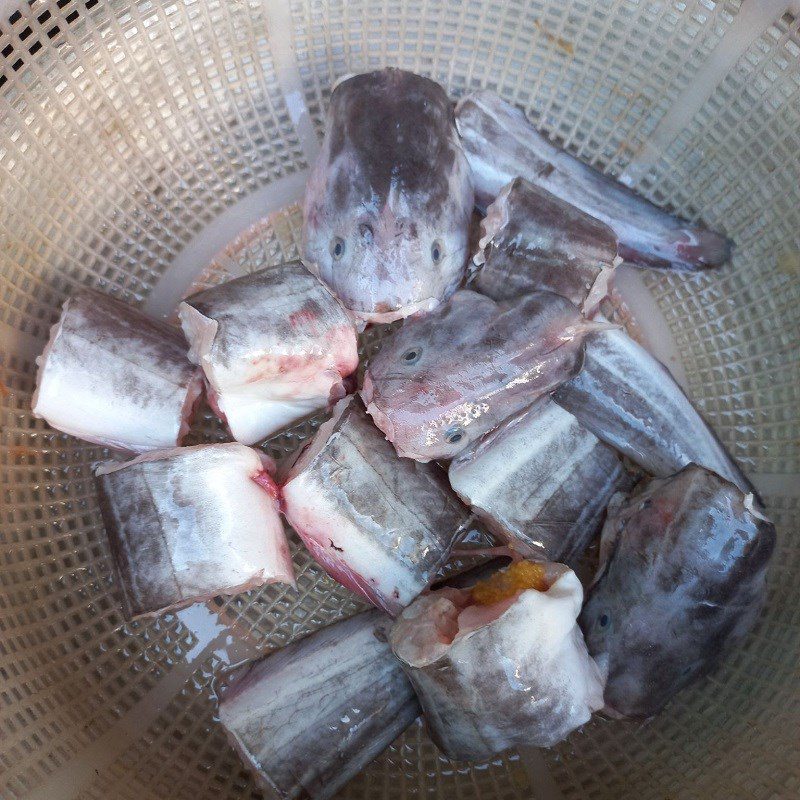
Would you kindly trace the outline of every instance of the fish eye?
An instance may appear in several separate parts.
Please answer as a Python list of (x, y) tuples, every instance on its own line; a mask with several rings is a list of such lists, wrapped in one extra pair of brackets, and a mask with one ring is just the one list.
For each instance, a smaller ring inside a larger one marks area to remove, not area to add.
[(401, 357), (402, 362), (407, 365), (412, 365), (417, 363), (421, 357), (422, 349), (418, 347), (415, 347), (405, 352)]
[(431, 246), (431, 256), (434, 264), (438, 264), (441, 260), (443, 253), (441, 244), (437, 241), (434, 241)]
[(599, 617), (598, 622), (600, 627), (603, 628), (607, 627), (610, 621), (610, 618), (608, 614), (604, 613)]
[(464, 437), (464, 433), (463, 429), (457, 426), (452, 426), (446, 431), (445, 436), (446, 441), (451, 444), (455, 444), (461, 441)]
[(342, 238), (337, 236), (332, 239), (330, 247), (331, 256), (336, 260), (341, 259), (345, 251), (345, 243)]

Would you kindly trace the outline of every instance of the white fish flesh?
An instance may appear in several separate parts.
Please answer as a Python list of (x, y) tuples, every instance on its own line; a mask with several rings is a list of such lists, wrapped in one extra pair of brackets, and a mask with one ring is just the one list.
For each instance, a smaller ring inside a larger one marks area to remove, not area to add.
[(346, 394), (343, 379), (358, 367), (357, 338), (354, 324), (332, 295), (300, 262), (295, 261), (258, 271), (191, 296), (179, 305), (179, 314), (184, 331), (191, 346), (189, 358), (204, 369), (211, 405), (229, 428), (233, 437), (244, 444), (253, 444), (300, 419), (333, 404)]
[(189, 429), (189, 420), (202, 391), (202, 375), (186, 357), (186, 344), (179, 330), (146, 316), (136, 309), (100, 292), (83, 289), (65, 301), (59, 321), (51, 329), (49, 341), (38, 360), (37, 386), (31, 403), (34, 415), (45, 419), (53, 428), (93, 443), (135, 453), (178, 445)]
[(336, 407), (333, 418), (324, 424), (288, 472), (282, 490), (285, 515), (317, 562), (336, 580), (394, 616), (430, 584), (449, 555), (454, 538), (470, 515), (449, 487), (444, 473), (437, 467), (399, 458), (371, 421), (356, 398), (346, 398)]
[(170, 449), (146, 454), (126, 463), (107, 462), (98, 468), (96, 477), (101, 510), (111, 548), (127, 618), (155, 614), (219, 595), (230, 595), (276, 581), (294, 585), (293, 568), (279, 511), (279, 491), (269, 472), (274, 468), (267, 457), (236, 442)]
[(603, 704), (603, 675), (588, 653), (576, 620), (584, 595), (577, 576), (563, 564), (539, 564), (546, 578), (540, 588), (521, 589), (492, 604), (475, 603), (474, 590), (445, 588), (421, 596), (402, 613), (391, 630), (390, 643), (419, 696), (428, 730), (436, 744), (450, 759), (484, 761), (513, 746), (549, 747), (564, 739), (569, 733), (585, 723)]

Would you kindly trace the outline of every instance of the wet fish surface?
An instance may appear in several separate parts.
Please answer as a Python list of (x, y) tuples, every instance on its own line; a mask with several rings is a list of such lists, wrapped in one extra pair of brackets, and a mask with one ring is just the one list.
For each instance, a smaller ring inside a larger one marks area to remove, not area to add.
[(460, 290), (446, 305), (423, 317), (408, 320), (389, 338), (368, 365), (361, 394), (370, 414), (400, 455), (420, 461), (450, 458), (510, 417), (579, 372), (583, 359), (583, 337), (589, 332), (609, 325), (585, 320), (576, 306), (563, 297), (549, 292), (534, 292), (514, 301), (502, 303), (468, 290)]
[(344, 78), (333, 88), (321, 152), (308, 180), (304, 204), (303, 247), (308, 265), (356, 317), (365, 322), (385, 323), (431, 309), (455, 291), (464, 274), (473, 195), (470, 171), (455, 128), (452, 106), (442, 86), (429, 79), (400, 69), (390, 68)]
[(618, 258), (618, 245), (616, 236), (611, 228), (567, 202), (522, 178), (516, 178), (503, 188), (497, 198), (488, 208), (486, 217), (482, 223), (482, 236), (474, 260), (476, 265), (482, 265), (473, 283), (474, 288), (496, 300), (509, 300), (535, 290), (547, 290), (563, 296), (579, 306), (583, 304), (600, 276), (606, 274), (606, 291)]
[(601, 528), (607, 505), (613, 494), (634, 485), (617, 454), (548, 397), (544, 397), (458, 455), (450, 464), (448, 472), (451, 486), (492, 532), (524, 556), (574, 565)]
[(245, 444), (253, 444), (302, 418), (333, 404), (347, 393), (342, 380), (358, 368), (356, 329), (345, 311), (325, 287), (298, 260), (260, 270), (193, 295), (179, 305), (179, 317), (190, 345), (189, 358), (204, 369), (211, 406), (227, 425), (235, 439)]
[(669, 476), (690, 463), (696, 463), (714, 471), (731, 481), (746, 493), (755, 491), (750, 482), (664, 365), (647, 352), (644, 348), (620, 330), (609, 330), (594, 334), (586, 339), (584, 365), (578, 375), (555, 390), (552, 398), (599, 438), (624, 454), (648, 473), (661, 477)]
[(352, 397), (339, 402), (330, 421), (325, 423), (288, 472), (282, 489), (285, 516), (316, 560), (333, 578), (393, 616), (430, 584), (448, 557), (454, 539), (470, 515), (447, 484), (446, 476), (436, 465), (425, 465), (399, 458), (365, 412), (360, 402)]
[(324, 628), (230, 674), (228, 687), (220, 692), (219, 718), (234, 746), (269, 798), (323, 800), (331, 797), (385, 749), (416, 719), (420, 712), (415, 693), (386, 642), (391, 620), (376, 611), (368, 611)]
[(730, 259), (733, 243), (723, 235), (671, 215), (612, 178), (603, 174), (557, 147), (536, 130), (521, 111), (490, 91), (481, 91), (462, 97), (456, 108), (456, 123), (472, 170), (477, 202), (485, 208), (513, 178), (520, 176), (613, 228), (619, 240), (619, 255), (628, 262), (641, 266), (685, 270), (695, 270), (719, 266)]
[(38, 359), (37, 383), (32, 402), (34, 416), (43, 418), (54, 428), (93, 443), (135, 453), (176, 446), (188, 431), (191, 414), (202, 391), (202, 376), (186, 357), (186, 343), (179, 330), (158, 320), (151, 319), (133, 307), (105, 294), (83, 288), (65, 302), (58, 322), (52, 327), (48, 343)]
[(98, 468), (96, 480), (102, 514), (123, 598), (124, 615), (129, 619), (177, 608), (218, 595), (230, 595), (273, 582), (295, 583), (293, 568), (279, 512), (278, 490), (270, 475), (272, 466), (266, 456), (235, 442), (178, 448), (146, 454), (128, 462), (107, 462)]
[(562, 564), (519, 562), (505, 570), (497, 586), (477, 584), (471, 589), (445, 588), (422, 595), (401, 614), (390, 632), (390, 644), (417, 692), (431, 737), (449, 759), (484, 761), (513, 746), (551, 747), (590, 719), (592, 712), (603, 706), (603, 677), (588, 653), (576, 621), (584, 593), (576, 575)]
[(765, 572), (776, 541), (774, 526), (753, 507), (753, 498), (719, 476), (696, 465), (689, 465), (673, 476), (649, 480), (612, 508), (602, 534), (600, 568), (579, 620), (591, 654), (609, 669), (604, 703), (611, 714), (641, 718), (656, 714), (678, 691), (715, 668), (734, 643), (740, 641), (755, 623), (765, 599)]

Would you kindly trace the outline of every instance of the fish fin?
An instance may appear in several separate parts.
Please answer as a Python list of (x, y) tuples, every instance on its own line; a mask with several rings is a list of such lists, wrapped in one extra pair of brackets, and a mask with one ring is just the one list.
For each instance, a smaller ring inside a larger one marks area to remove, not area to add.
[(478, 248), (472, 259), (475, 266), (480, 267), (486, 262), (486, 250), (492, 242), (495, 236), (499, 234), (509, 222), (508, 199), (514, 185), (521, 179), (515, 178), (502, 189), (495, 200), (488, 206), (485, 218), (481, 222), (481, 237), (478, 243)]
[(613, 289), (613, 283), (617, 267), (623, 260), (617, 255), (610, 265), (604, 265), (599, 274), (593, 283), (588, 294), (582, 305), (582, 312), (587, 319), (590, 319), (596, 315), (600, 307), (601, 302), (607, 297), (609, 297)]
[(746, 494), (743, 504), (746, 510), (751, 513), (751, 515), (760, 520), (770, 523), (772, 522), (769, 518), (760, 511), (756, 506), (757, 501), (754, 493), (751, 493)]
[(577, 337), (585, 336), (591, 333), (615, 330), (620, 330), (624, 327), (620, 324), (612, 323), (604, 319), (591, 320), (583, 318), (579, 322), (565, 327), (560, 338), (564, 341), (570, 341)]

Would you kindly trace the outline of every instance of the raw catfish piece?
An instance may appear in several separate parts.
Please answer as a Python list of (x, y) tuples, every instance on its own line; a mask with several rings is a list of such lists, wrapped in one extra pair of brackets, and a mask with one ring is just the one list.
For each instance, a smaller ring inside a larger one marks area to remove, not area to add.
[(96, 477), (102, 515), (111, 547), (126, 618), (155, 614), (219, 595), (230, 595), (276, 581), (294, 585), (293, 568), (279, 512), (278, 490), (269, 473), (274, 468), (266, 456), (237, 443), (203, 445), (152, 452), (125, 463), (107, 462), (98, 468)]
[(228, 687), (220, 692), (219, 718), (234, 746), (269, 798), (321, 800), (332, 797), (415, 720), (420, 712), (415, 693), (386, 642), (390, 620), (377, 611), (369, 611), (324, 628), (232, 673)]
[(459, 454), (449, 465), (450, 485), (493, 533), (511, 545), (524, 556), (572, 564), (580, 557), (601, 527), (606, 507), (613, 493), (633, 485), (617, 454), (547, 396), (479, 440), (472, 448)]
[(43, 418), (54, 428), (90, 442), (131, 452), (140, 452), (177, 445), (189, 430), (189, 419), (202, 390), (202, 375), (186, 357), (186, 344), (179, 330), (145, 315), (127, 304), (94, 290), (82, 289), (65, 302), (59, 321), (52, 327), (47, 345), (38, 359), (37, 385), (32, 400), (33, 415)]
[(583, 358), (583, 338), (590, 331), (608, 327), (608, 323), (587, 322), (573, 303), (551, 292), (534, 292), (514, 302), (498, 303), (473, 291), (461, 290), (444, 306), (425, 316), (408, 320), (386, 341), (378, 354), (370, 360), (361, 392), (368, 411), (400, 455), (422, 461), (451, 458), (499, 424), (579, 372)]
[(766, 567), (775, 545), (775, 529), (753, 506), (753, 498), (714, 473), (691, 464), (670, 478), (651, 479), (610, 511), (601, 540), (601, 565), (579, 620), (591, 654), (609, 670), (604, 702), (610, 714), (642, 718), (656, 714), (678, 691), (715, 667), (735, 643), (743, 638), (755, 622), (764, 601)]
[(189, 358), (204, 369), (212, 405), (237, 441), (251, 445), (290, 424), (337, 401), (346, 394), (343, 379), (358, 368), (356, 328), (343, 309), (322, 284), (298, 260), (255, 272), (193, 295), (179, 305), (179, 316), (190, 345)]
[(619, 238), (619, 255), (627, 261), (642, 266), (690, 270), (719, 266), (729, 260), (733, 243), (723, 235), (678, 218), (664, 211), (612, 178), (599, 172), (551, 143), (531, 125), (522, 112), (490, 91), (480, 91), (462, 98), (456, 108), (456, 122), (471, 169), (478, 203), (486, 207), (514, 177), (520, 176), (610, 226)]
[(608, 226), (545, 190), (521, 178), (516, 178), (502, 190), (497, 198), (489, 207), (482, 225), (482, 236), (474, 262), (482, 266), (474, 281), (475, 288), (496, 300), (512, 299), (535, 290), (544, 289), (561, 295), (581, 306), (593, 291), (599, 295), (593, 305), (600, 302), (609, 290), (618, 258), (616, 234)]
[(359, 401), (349, 397), (336, 406), (333, 418), (324, 424), (288, 472), (282, 491), (285, 515), (315, 559), (333, 578), (393, 616), (429, 585), (448, 556), (454, 539), (470, 515), (447, 485), (444, 473), (437, 467), (400, 459), (369, 419)]
[(518, 562), (499, 574), (499, 580), (476, 584), (473, 590), (446, 588), (421, 596), (402, 613), (391, 630), (390, 642), (418, 695), (428, 728), (435, 743), (448, 757), (459, 760), (486, 760), (513, 746), (550, 747), (588, 720), (603, 704), (603, 677), (596, 663), (589, 656), (576, 620), (584, 594), (577, 576), (563, 564)]
[(470, 173), (455, 127), (452, 106), (441, 85), (413, 73), (390, 68), (341, 79), (332, 92), (321, 153), (308, 180), (305, 198), (303, 236), (305, 258), (311, 267), (354, 315), (362, 321), (385, 323), (422, 311), (428, 311), (454, 292), (463, 277), (467, 260), (468, 229), (474, 201)]
[(553, 395), (556, 402), (572, 414), (599, 438), (623, 453), (644, 470), (655, 476), (665, 477), (693, 462), (712, 470), (736, 484), (744, 492), (754, 492), (752, 485), (664, 365), (621, 330), (607, 330), (587, 338), (583, 369), (576, 377), (557, 388)]

